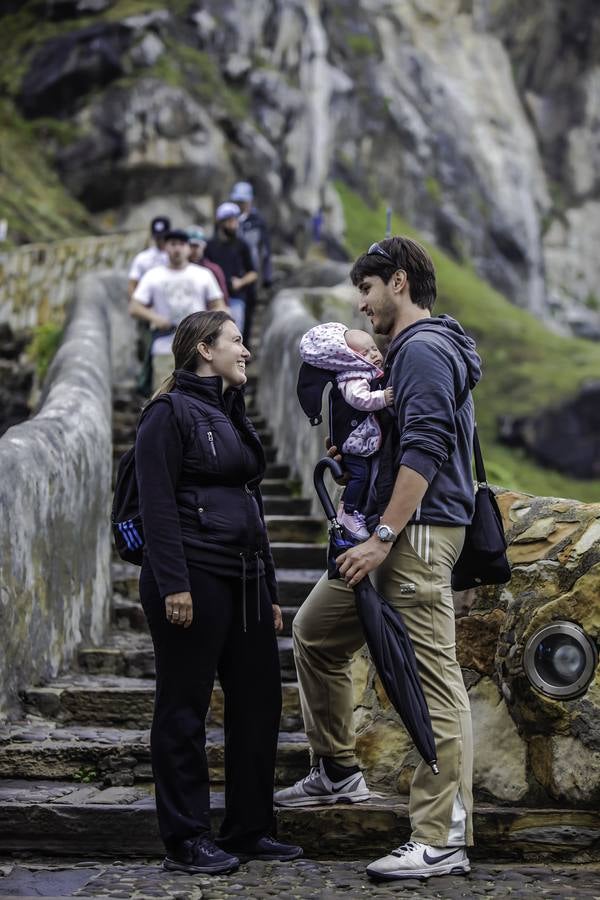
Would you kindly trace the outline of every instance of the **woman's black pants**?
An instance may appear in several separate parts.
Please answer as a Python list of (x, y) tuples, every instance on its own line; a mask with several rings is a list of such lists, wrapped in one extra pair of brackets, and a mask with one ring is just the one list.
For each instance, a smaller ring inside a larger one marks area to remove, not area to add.
[(260, 622), (258, 618), (257, 580), (247, 581), (247, 626), (243, 626), (241, 578), (222, 577), (189, 565), (194, 620), (189, 628), (171, 624), (166, 618), (164, 601), (160, 595), (150, 567), (145, 561), (140, 578), (140, 597), (151, 630), (156, 662), (156, 696), (151, 738), (151, 750), (160, 833), (169, 851), (182, 840), (210, 834), (210, 805), (205, 723), (216, 672), (224, 693), (225, 800), (226, 812), (219, 836), (229, 845), (242, 846), (273, 831), (273, 797), (275, 762), (281, 707), (281, 684), (277, 642), (273, 622), (272, 607), (264, 579), (260, 579)]

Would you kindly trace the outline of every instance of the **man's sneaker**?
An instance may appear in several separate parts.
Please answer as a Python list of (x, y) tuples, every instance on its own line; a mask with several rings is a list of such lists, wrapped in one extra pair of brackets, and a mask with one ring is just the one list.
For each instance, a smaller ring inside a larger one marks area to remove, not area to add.
[(433, 847), (419, 842), (409, 841), (392, 852), (368, 865), (366, 869), (367, 874), (376, 880), (394, 880), (410, 878), (426, 879), (438, 875), (462, 875), (470, 872), (470, 864), (464, 847)]
[(342, 510), (338, 515), (338, 522), (348, 533), (351, 538), (362, 541), (367, 540), (370, 535), (366, 527), (366, 523), (365, 516), (356, 510), (352, 513), (348, 513)]
[(275, 792), (274, 799), (275, 806), (286, 807), (307, 807), (346, 801), (354, 803), (369, 799), (370, 793), (361, 772), (354, 772), (346, 778), (334, 782), (326, 775), (322, 759), (318, 766), (312, 767), (308, 775), (290, 787)]
[(221, 849), (210, 838), (206, 837), (182, 841), (175, 850), (169, 852), (163, 862), (163, 868), (170, 871), (178, 871), (190, 874), (223, 874), (232, 872), (238, 868), (240, 864), (239, 858)]
[(226, 845), (229, 851), (234, 853), (241, 863), (251, 860), (280, 861), (290, 861), (303, 856), (303, 852), (302, 848), (296, 845), (289, 844), (278, 841), (271, 836), (267, 835), (256, 840), (249, 844), (238, 847)]

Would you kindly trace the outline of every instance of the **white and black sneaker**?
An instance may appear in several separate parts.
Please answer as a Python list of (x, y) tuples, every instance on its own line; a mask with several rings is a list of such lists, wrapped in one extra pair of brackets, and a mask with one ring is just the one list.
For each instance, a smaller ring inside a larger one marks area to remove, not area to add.
[(419, 842), (409, 841), (392, 852), (368, 865), (366, 869), (367, 874), (376, 880), (394, 880), (412, 878), (425, 879), (438, 875), (464, 875), (470, 871), (470, 864), (464, 847), (433, 847)]
[(349, 802), (354, 803), (369, 800), (370, 794), (361, 771), (354, 771), (347, 777), (339, 781), (333, 781), (328, 777), (322, 759), (318, 766), (312, 767), (308, 775), (290, 787), (274, 792), (274, 805), (281, 807), (307, 807), (340, 802)]

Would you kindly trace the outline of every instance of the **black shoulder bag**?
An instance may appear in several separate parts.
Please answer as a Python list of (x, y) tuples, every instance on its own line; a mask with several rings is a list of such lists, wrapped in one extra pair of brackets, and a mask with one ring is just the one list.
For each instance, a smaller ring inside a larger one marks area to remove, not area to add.
[(461, 591), (485, 585), (508, 583), (512, 575), (506, 553), (507, 544), (500, 511), (496, 499), (487, 482), (484, 464), (476, 426), (473, 435), (473, 450), (477, 483), (474, 512), (471, 524), (467, 527), (463, 549), (453, 569), (451, 582), (453, 591)]

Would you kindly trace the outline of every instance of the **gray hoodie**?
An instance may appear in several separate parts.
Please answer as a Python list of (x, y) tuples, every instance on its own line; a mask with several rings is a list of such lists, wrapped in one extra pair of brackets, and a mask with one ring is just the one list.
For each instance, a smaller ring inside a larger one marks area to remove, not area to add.
[(474, 493), (471, 462), (474, 419), (474, 408), (470, 391), (481, 378), (480, 359), (475, 349), (475, 342), (464, 331), (458, 322), (449, 316), (443, 315), (420, 321), (402, 331), (391, 343), (386, 357), (384, 384), (392, 384), (396, 403), (390, 410), (397, 427), (389, 430), (387, 448), (382, 452), (377, 480), (378, 507), (380, 515), (388, 502), (399, 467), (403, 465), (416, 471), (426, 479), (429, 486), (411, 521), (443, 525), (467, 525), (471, 521), (474, 503)]

